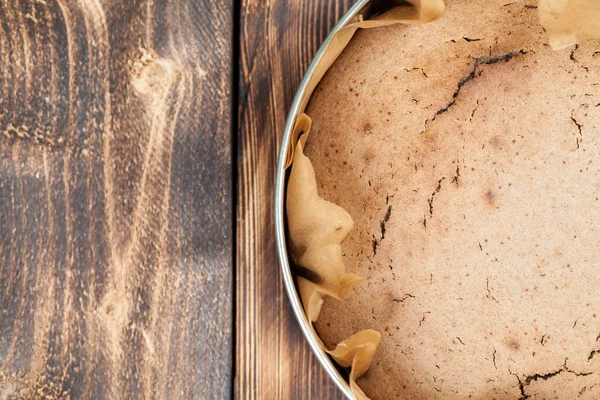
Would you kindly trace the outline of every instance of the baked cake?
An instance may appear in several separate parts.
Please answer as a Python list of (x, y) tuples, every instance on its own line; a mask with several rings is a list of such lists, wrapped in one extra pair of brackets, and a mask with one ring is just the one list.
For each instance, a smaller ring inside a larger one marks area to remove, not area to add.
[(557, 52), (550, 48), (533, 2), (501, 0), (448, 0), (443, 18), (428, 25), (397, 25), (358, 32), (315, 90), (306, 112), (314, 120), (305, 151), (314, 164), (320, 196), (346, 209), (355, 223), (342, 245), (347, 271), (364, 277), (344, 302), (326, 298), (315, 326), (323, 342), (330, 348), (363, 328), (381, 332), (381, 342), (368, 372), (358, 383), (371, 399), (600, 399), (600, 41), (591, 41)]

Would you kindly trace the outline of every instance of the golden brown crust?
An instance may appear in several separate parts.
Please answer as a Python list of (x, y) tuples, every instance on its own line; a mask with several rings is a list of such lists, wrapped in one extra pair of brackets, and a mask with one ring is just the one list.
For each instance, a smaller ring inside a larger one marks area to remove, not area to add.
[(331, 346), (364, 328), (382, 331), (382, 341), (369, 373), (358, 383), (373, 399), (497, 398), (596, 398), (600, 397), (600, 356), (593, 352), (600, 348), (600, 271), (600, 227), (600, 173), (600, 69), (599, 42), (591, 42), (556, 53), (549, 49), (535, 9), (523, 2), (449, 0), (444, 18), (427, 26), (399, 26), (359, 32), (317, 88), (306, 112), (313, 118), (313, 132), (305, 150), (313, 162), (321, 195), (348, 211), (356, 223), (342, 247), (348, 271), (366, 277), (346, 302), (325, 301), (317, 327), (325, 344)]

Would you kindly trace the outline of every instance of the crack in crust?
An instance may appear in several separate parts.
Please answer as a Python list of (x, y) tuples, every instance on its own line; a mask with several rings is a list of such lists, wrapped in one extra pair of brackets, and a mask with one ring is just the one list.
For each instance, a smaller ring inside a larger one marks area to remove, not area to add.
[(433, 215), (433, 202), (436, 194), (440, 192), (442, 183), (445, 179), (445, 177), (442, 177), (442, 178), (438, 180), (436, 189), (433, 191), (429, 200), (429, 209), (430, 217), (434, 216)]
[(521, 396), (518, 400), (525, 400), (531, 398), (532, 396), (526, 393), (526, 387), (530, 385), (532, 382), (540, 380), (546, 381), (565, 372), (573, 374), (576, 376), (588, 376), (593, 374), (595, 372), (577, 372), (572, 370), (567, 367), (567, 363), (568, 359), (565, 359), (563, 366), (557, 370), (548, 372), (544, 374), (537, 373), (530, 375), (524, 376), (524, 381), (515, 373), (509, 372), (517, 378), (519, 385)]
[(425, 121), (425, 132), (429, 123), (435, 120), (437, 116), (441, 115), (449, 111), (456, 103), (456, 101), (461, 92), (463, 87), (468, 83), (481, 75), (483, 71), (480, 67), (483, 65), (490, 65), (501, 62), (507, 62), (518, 56), (527, 54), (529, 51), (522, 49), (518, 50), (515, 50), (508, 53), (496, 56), (485, 56), (477, 57), (470, 73), (460, 79), (457, 84), (457, 88), (452, 96), (452, 100), (448, 102), (445, 106), (436, 111), (433, 117)]

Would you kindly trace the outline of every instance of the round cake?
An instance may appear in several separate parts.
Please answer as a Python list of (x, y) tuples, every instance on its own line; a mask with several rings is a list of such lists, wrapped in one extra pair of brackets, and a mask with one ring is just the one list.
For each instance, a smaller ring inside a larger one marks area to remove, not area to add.
[(371, 399), (600, 399), (600, 107), (600, 41), (590, 41), (563, 51), (552, 51), (539, 21), (535, 3), (504, 0), (448, 0), (443, 18), (428, 25), (400, 25), (359, 31), (317, 87), (306, 112), (314, 120), (305, 153), (313, 161), (320, 196), (344, 208), (354, 218), (354, 227), (342, 245), (347, 271), (365, 277), (344, 302), (326, 298), (315, 326), (324, 343), (331, 347), (363, 328), (381, 331), (381, 342), (368, 372), (358, 383)]

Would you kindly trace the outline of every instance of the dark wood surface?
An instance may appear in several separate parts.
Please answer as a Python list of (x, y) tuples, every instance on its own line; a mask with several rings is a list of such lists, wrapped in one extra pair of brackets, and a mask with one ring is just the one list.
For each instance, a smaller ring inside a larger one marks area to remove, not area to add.
[(341, 394), (313, 356), (303, 338), (287, 300), (277, 259), (274, 235), (273, 199), (276, 160), (287, 113), (301, 79), (318, 48), (336, 22), (354, 2), (347, 0), (274, 0), (268, 1), (244, 0), (241, 12), (241, 49), (239, 93), (239, 133), (237, 146), (238, 168), (236, 283), (236, 393), (238, 398), (249, 399), (342, 399)]
[(288, 305), (276, 257), (272, 209), (276, 158), (286, 114), (301, 78), (326, 34), (351, 4), (352, 0), (0, 0), (0, 398), (148, 398), (339, 399), (343, 398), (308, 349)]
[(233, 1), (187, 0), (0, 0), (0, 398), (170, 398), (228, 398), (232, 389), (232, 197), (231, 164)]

